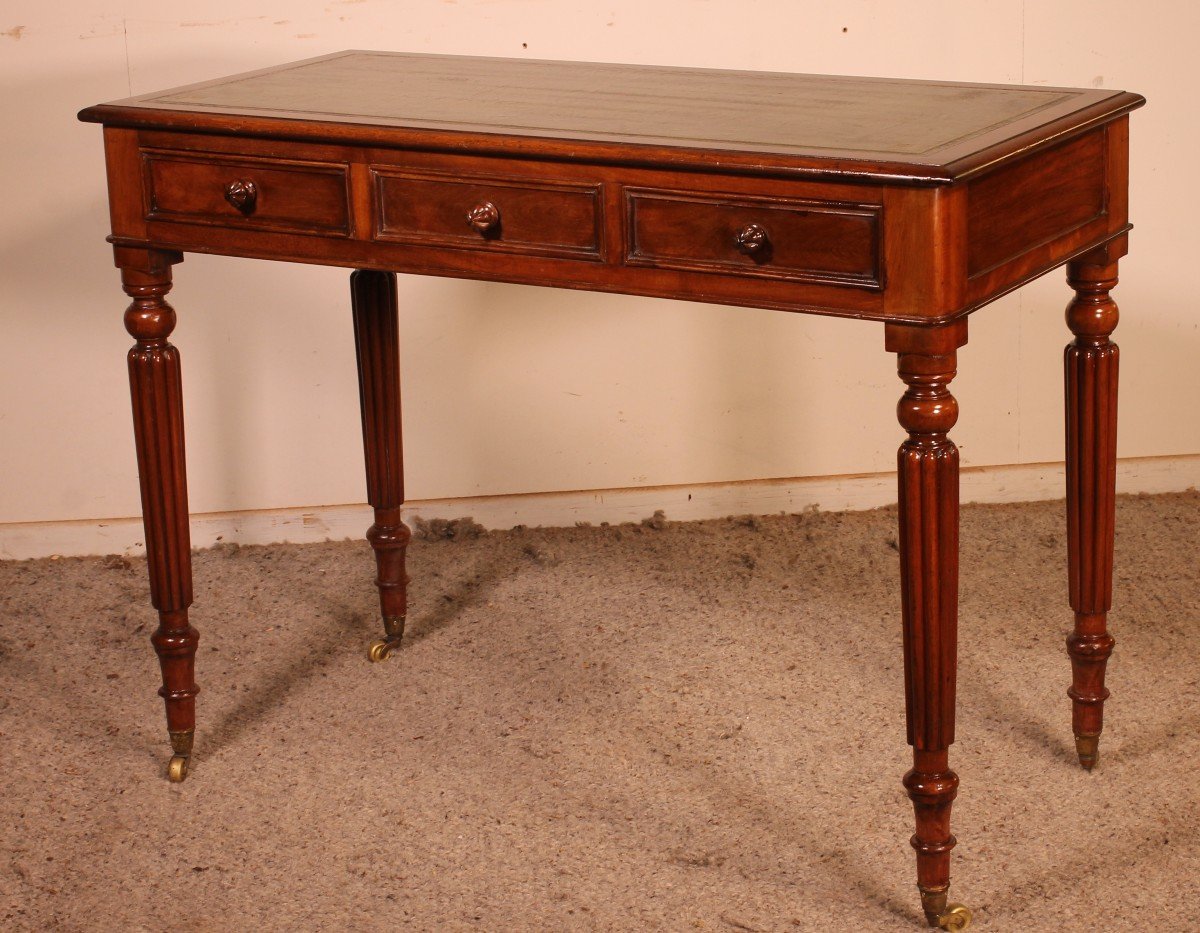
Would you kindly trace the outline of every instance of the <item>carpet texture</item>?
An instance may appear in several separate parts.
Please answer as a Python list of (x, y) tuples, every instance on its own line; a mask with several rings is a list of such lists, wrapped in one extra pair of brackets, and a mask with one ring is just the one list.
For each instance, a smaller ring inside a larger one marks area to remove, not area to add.
[[(432, 528), (410, 548), (412, 607), (404, 650), (386, 664), (367, 664), (365, 646), (378, 632), (372, 558), (366, 542), (219, 548), (195, 554), (200, 729), (191, 776), (180, 786), (164, 780), (167, 748), (143, 561), (114, 558), (0, 562), (0, 926), (7, 930), (90, 930), (911, 931), (919, 928), (910, 806), (899, 781), (910, 762), (904, 732), (894, 508), (868, 512), (476, 534), (462, 524)], [(951, 898), (971, 905), (981, 931), (1200, 929), (1200, 664), (1200, 494), (1119, 499), (1111, 692), (1099, 767), (1089, 775), (1076, 764), (1069, 721), (1064, 525), (1061, 502), (964, 508), (958, 736), (951, 760), (961, 777)]]

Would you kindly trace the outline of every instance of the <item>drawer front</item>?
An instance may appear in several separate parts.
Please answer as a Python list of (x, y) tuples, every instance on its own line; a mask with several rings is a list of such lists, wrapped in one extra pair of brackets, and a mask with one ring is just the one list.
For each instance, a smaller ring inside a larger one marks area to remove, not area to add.
[(376, 239), (428, 246), (516, 253), (527, 255), (600, 260), (602, 256), (602, 214), (599, 184), (546, 182), (491, 176), (458, 176), (400, 170), (377, 166), (372, 171), (376, 200)]
[(880, 268), (880, 205), (715, 195), (710, 196), (652, 189), (626, 188), (626, 264), (671, 269), (703, 271), (742, 276), (776, 278), (876, 289), (882, 288)]
[(348, 164), (232, 157), (225, 155), (142, 149), (146, 198), (146, 219), (251, 228), (286, 233), (350, 236), (350, 214)]

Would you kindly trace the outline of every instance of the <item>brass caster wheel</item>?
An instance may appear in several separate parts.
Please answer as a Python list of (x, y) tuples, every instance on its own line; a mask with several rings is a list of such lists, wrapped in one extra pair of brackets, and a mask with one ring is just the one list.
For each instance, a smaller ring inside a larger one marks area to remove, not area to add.
[(387, 660), (393, 652), (394, 644), (386, 639), (379, 639), (372, 642), (369, 647), (368, 652), (369, 659), (373, 664)]
[(175, 755), (170, 760), (168, 768), (168, 776), (171, 783), (182, 783), (188, 774), (189, 764), (189, 759), (181, 755)]
[(971, 910), (964, 905), (955, 903), (948, 905), (946, 911), (939, 916), (937, 924), (942, 930), (951, 931), (959, 931), (967, 929), (971, 924), (973, 915)]

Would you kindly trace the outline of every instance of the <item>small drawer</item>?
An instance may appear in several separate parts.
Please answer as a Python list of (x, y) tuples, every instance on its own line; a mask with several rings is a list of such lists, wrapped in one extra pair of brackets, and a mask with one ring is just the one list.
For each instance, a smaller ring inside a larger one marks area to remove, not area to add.
[(537, 181), (517, 178), (470, 175), (456, 176), (375, 166), (372, 171), (376, 202), (376, 239), (425, 246), (517, 253), (525, 255), (598, 260), (602, 258), (602, 216), (599, 184)]
[(651, 189), (626, 188), (627, 232), (625, 262), (630, 265), (793, 280), (877, 289), (881, 288), (879, 232), (881, 205), (716, 195), (707, 196)]
[(198, 152), (142, 149), (148, 219), (251, 228), (286, 233), (350, 236), (350, 218), (348, 168), (346, 164), (234, 157)]

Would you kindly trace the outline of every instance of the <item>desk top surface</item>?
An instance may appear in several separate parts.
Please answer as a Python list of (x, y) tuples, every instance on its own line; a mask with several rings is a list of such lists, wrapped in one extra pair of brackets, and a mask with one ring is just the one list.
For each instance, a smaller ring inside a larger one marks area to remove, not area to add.
[(561, 151), (563, 143), (577, 143), (578, 156), (613, 154), (620, 147), (635, 157), (655, 148), (742, 164), (950, 180), (1081, 127), (1110, 119), (1145, 102), (1138, 95), (1112, 90), (976, 84), (629, 65), (350, 51), (88, 108), (79, 117), (105, 124), (233, 131), (404, 145), (423, 133), (430, 141), (468, 147), (470, 137), (508, 140), (529, 152), (538, 139)]

